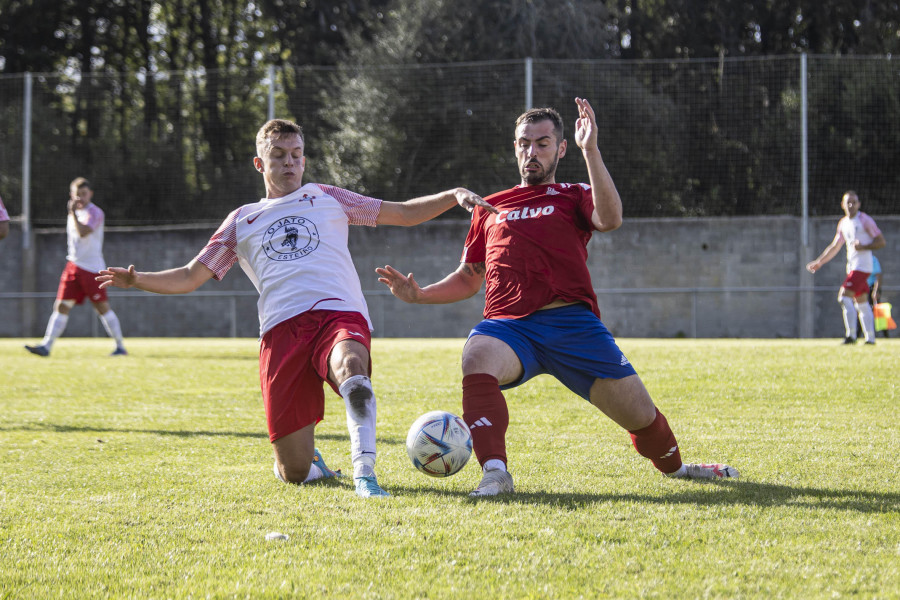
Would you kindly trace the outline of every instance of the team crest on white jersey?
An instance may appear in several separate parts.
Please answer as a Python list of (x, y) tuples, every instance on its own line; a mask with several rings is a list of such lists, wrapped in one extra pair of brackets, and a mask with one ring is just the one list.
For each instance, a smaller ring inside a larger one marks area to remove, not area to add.
[(290, 216), (280, 219), (267, 228), (263, 240), (263, 248), (266, 254), (270, 259), (280, 261), (292, 261), (306, 256), (315, 251), (319, 243), (319, 234), (315, 225), (311, 220), (303, 217)]

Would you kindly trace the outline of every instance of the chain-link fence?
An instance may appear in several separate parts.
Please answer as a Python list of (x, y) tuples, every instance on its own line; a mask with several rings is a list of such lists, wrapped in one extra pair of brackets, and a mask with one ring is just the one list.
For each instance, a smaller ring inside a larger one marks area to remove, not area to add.
[[(518, 183), (512, 148), (514, 119), (530, 104), (557, 107), (566, 119), (570, 156), (561, 161), (557, 181), (584, 181), (588, 177), (574, 145), (575, 95), (590, 99), (599, 117), (601, 149), (623, 199), (627, 216), (801, 215), (806, 172), (810, 214), (839, 214), (839, 198), (846, 189), (858, 190), (867, 213), (894, 213), (900, 185), (900, 71), (890, 58), (809, 56), (804, 86), (801, 56), (748, 59), (624, 61), (535, 60), (343, 68), (297, 67), (263, 71), (102, 75), (82, 78), (79, 74), (32, 74), (30, 103), (26, 102), (26, 75), (0, 75), (0, 192), (11, 215), (21, 215), (26, 190), (33, 225), (59, 224), (64, 216), (68, 182), (78, 175), (90, 178), (110, 225), (220, 221), (232, 208), (262, 196), (262, 179), (252, 168), (255, 132), (274, 108), (274, 116), (296, 119), (305, 128), (308, 159), (306, 180), (327, 182), (393, 201), (463, 185), (485, 195)], [(28, 187), (22, 181), (27, 159), (31, 174)]]

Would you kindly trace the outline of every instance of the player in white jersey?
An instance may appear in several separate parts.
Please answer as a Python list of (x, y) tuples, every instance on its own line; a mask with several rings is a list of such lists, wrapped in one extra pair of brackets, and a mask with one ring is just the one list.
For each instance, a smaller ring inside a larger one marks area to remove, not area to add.
[(2, 198), (0, 198), (0, 240), (4, 239), (8, 235), (9, 229), (9, 216), (7, 211), (4, 205), (3, 206)]
[(260, 349), (260, 378), (269, 434), (275, 456), (274, 469), (276, 477), (289, 483), (304, 483), (337, 475), (327, 467), (315, 445), (314, 428), (324, 415), (323, 382), (327, 382), (345, 400), (356, 491), (362, 497), (389, 496), (379, 485), (374, 472), (376, 403), (371, 381), (370, 339), (371, 325), (358, 277), (347, 246), (349, 225), (396, 225), (411, 226), (430, 219), (458, 204), (471, 211), (476, 206), (491, 207), (473, 192), (460, 188), (402, 202), (385, 202), (331, 186), (312, 183), (301, 185), (305, 166), (304, 139), (299, 125), (280, 119), (267, 122), (257, 134), (254, 166), (264, 177), (267, 197), (232, 211), (197, 257), (185, 266), (161, 272), (137, 272), (134, 267), (104, 269), (98, 278), (102, 286), (134, 287), (157, 293), (189, 293), (211, 278), (219, 279), (237, 261), (259, 291)]
[(110, 307), (106, 292), (95, 279), (99, 271), (106, 266), (102, 252), (104, 233), (104, 212), (92, 202), (93, 190), (89, 181), (81, 176), (71, 182), (67, 224), (67, 264), (61, 276), (52, 315), (49, 319), (44, 337), (38, 345), (24, 347), (31, 353), (45, 357), (49, 356), (53, 343), (64, 332), (71, 308), (89, 298), (108, 334), (116, 341), (116, 347), (111, 356), (126, 355), (119, 318)]
[(813, 274), (838, 254), (842, 245), (846, 246), (847, 258), (846, 277), (839, 291), (838, 300), (842, 306), (845, 334), (844, 344), (852, 344), (856, 343), (857, 321), (858, 314), (867, 344), (875, 345), (875, 331), (873, 310), (866, 298), (869, 288), (867, 280), (873, 269), (873, 258), (872, 251), (883, 248), (886, 244), (885, 238), (873, 219), (868, 215), (860, 211), (861, 202), (856, 192), (850, 190), (843, 195), (841, 205), (845, 215), (838, 223), (835, 237), (818, 258), (805, 266)]

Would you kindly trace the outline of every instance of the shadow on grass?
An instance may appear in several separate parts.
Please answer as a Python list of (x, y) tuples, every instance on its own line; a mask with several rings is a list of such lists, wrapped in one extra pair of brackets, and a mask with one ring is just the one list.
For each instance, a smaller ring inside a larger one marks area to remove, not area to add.
[[(190, 354), (189, 358), (192, 362), (205, 360), (214, 361), (233, 360), (246, 361), (258, 363), (259, 358), (257, 354), (242, 355), (240, 354)], [(152, 359), (157, 360), (161, 359), (170, 360), (177, 360), (186, 358), (184, 354), (158, 352), (146, 353), (142, 353), (138, 350), (138, 354), (132, 354), (133, 357), (143, 359)]]
[[(64, 433), (85, 433), (98, 434), (111, 433), (134, 434), (151, 434), (182, 437), (191, 437), (214, 436), (267, 439), (265, 432), (246, 432), (224, 431), (194, 430), (190, 431), (180, 430), (147, 429), (127, 428), (117, 428), (98, 426), (79, 426), (61, 425), (49, 423), (32, 423), (19, 426), (5, 427), (0, 427), (0, 431), (24, 431)], [(325, 435), (317, 436), (325, 439), (346, 440), (349, 436)]]
[[(865, 513), (894, 513), (900, 511), (900, 493), (853, 490), (839, 490), (799, 487), (744, 481), (723, 481), (719, 482), (689, 482), (706, 489), (688, 490), (678, 490), (668, 494), (653, 495), (636, 493), (591, 494), (538, 492), (518, 492), (514, 494), (490, 497), (468, 498), (468, 492), (447, 491), (435, 488), (408, 487), (385, 485), (389, 492), (396, 495), (433, 495), (438, 497), (464, 499), (473, 503), (486, 502), (514, 505), (541, 504), (573, 511), (591, 507), (599, 503), (622, 502), (665, 505), (682, 504), (709, 506), (724, 506), (795, 507), (805, 509), (843, 510)], [(709, 485), (719, 489), (710, 494)]]
[[(0, 426), (0, 431), (19, 431), (24, 432), (29, 431), (40, 432), (38, 431), (61, 433), (118, 433), (153, 434), (183, 437), (218, 436), (229, 437), (252, 438), (258, 437), (264, 439), (268, 437), (265, 432), (236, 432), (232, 431), (186, 430), (141, 429), (135, 428), (118, 428), (98, 426), (73, 426), (41, 422), (39, 423), (28, 423), (16, 426)], [(315, 437), (319, 440), (342, 441), (349, 442), (349, 434), (317, 433)], [(405, 445), (405, 441), (395, 437), (377, 439), (377, 445)]]

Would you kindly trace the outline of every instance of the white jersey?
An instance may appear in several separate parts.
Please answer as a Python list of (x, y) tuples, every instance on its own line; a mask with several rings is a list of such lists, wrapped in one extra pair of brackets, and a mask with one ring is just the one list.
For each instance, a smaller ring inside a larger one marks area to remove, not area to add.
[(212, 270), (216, 279), (220, 280), (235, 262), (239, 262), (259, 293), (258, 306), (261, 336), (277, 324), (312, 309), (360, 312), (372, 327), (358, 275), (352, 261), (348, 246), (349, 224), (374, 226), (383, 201), (332, 186), (309, 183), (289, 195), (242, 206), (229, 215), (196, 258)]
[[(70, 214), (67, 220), (67, 239), (68, 247), (67, 260), (80, 268), (96, 273), (103, 269), (107, 266), (102, 253), (104, 234), (104, 214), (102, 210), (91, 202), (85, 208), (74, 210), (74, 216)], [(84, 237), (80, 237), (75, 222), (75, 218), (83, 225), (91, 226), (92, 232)]]
[(847, 255), (847, 273), (854, 271), (859, 271), (872, 274), (874, 268), (872, 250), (857, 250), (853, 244), (857, 239), (864, 245), (869, 245), (881, 232), (872, 218), (863, 212), (858, 212), (856, 216), (851, 219), (845, 216), (838, 222), (837, 235), (840, 240), (845, 242)]

